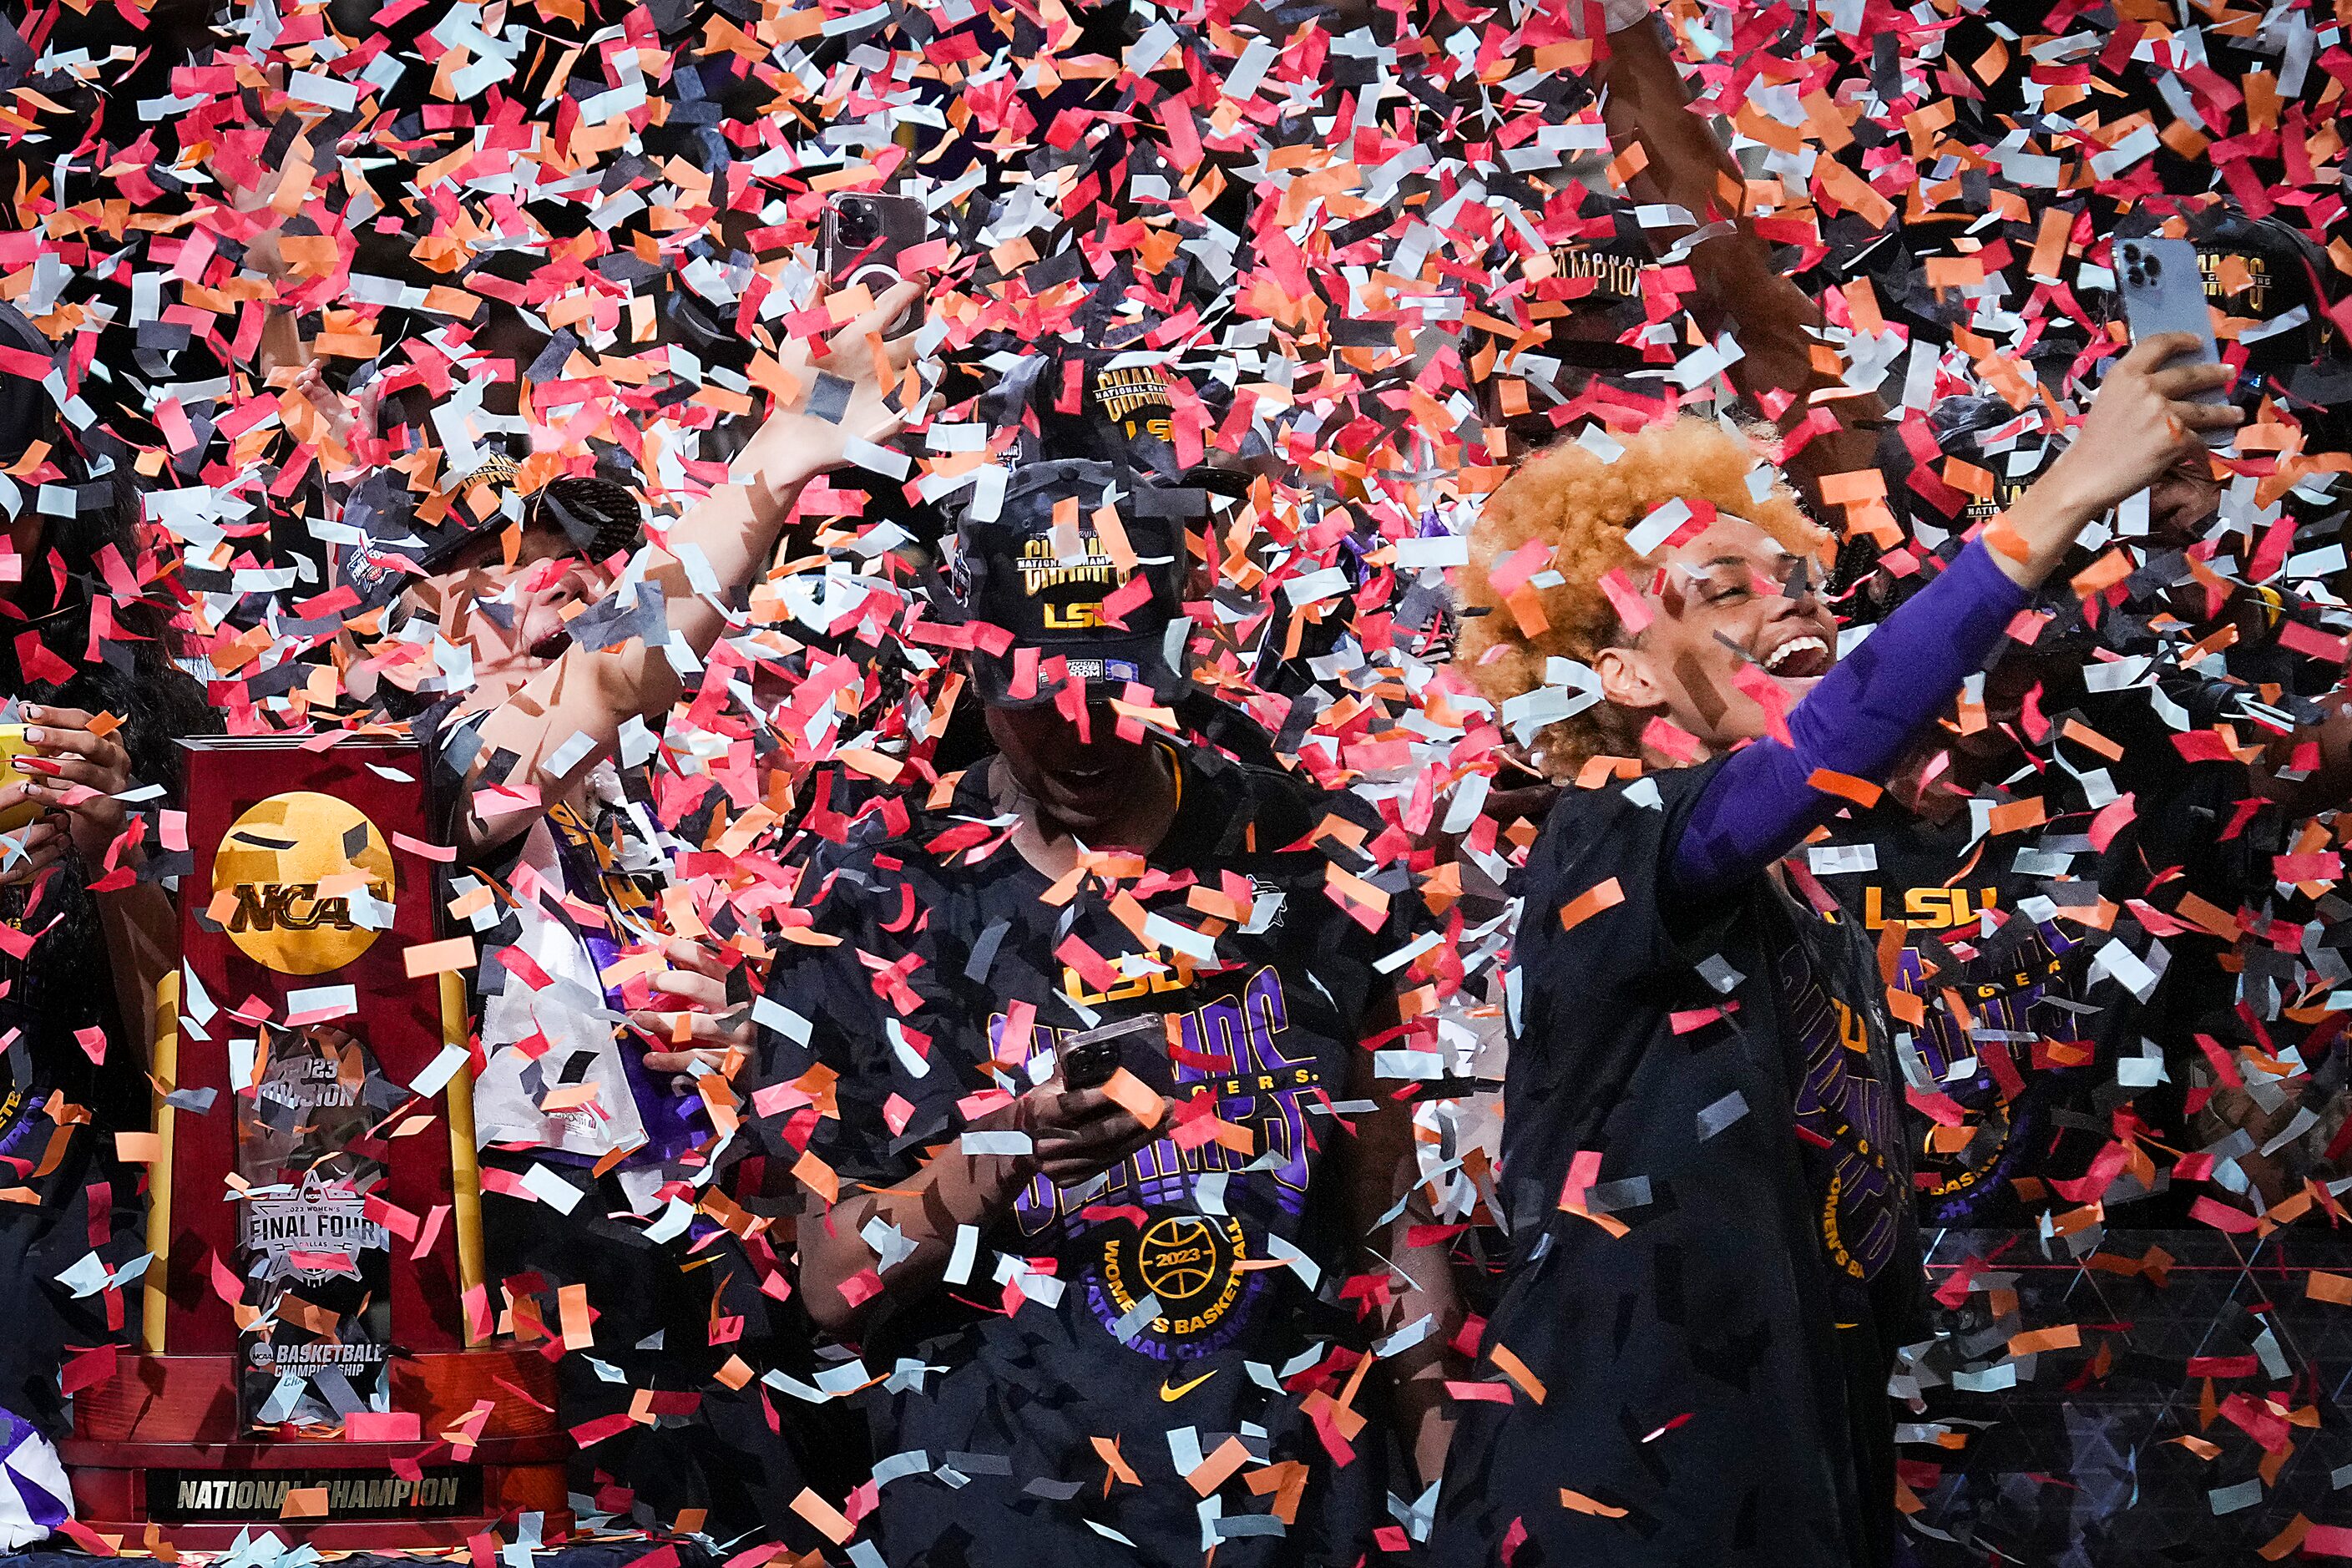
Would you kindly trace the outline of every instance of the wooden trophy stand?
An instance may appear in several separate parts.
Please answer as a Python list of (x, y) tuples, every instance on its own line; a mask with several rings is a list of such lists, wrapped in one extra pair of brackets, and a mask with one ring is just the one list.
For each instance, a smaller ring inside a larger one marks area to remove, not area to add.
[[(184, 967), (160, 992), (154, 1075), (171, 1089), (215, 1092), (203, 1113), (157, 1099), (142, 1350), (74, 1400), (74, 1434), (61, 1447), (80, 1521), (136, 1549), (161, 1535), (183, 1549), (223, 1548), (249, 1530), (329, 1550), (449, 1546), (539, 1511), (550, 1541), (571, 1529), (552, 1366), (543, 1349), (490, 1341), (468, 1067), (449, 1072), (444, 1047), (467, 1048), (464, 983), (452, 972), (409, 977), (403, 953), (436, 937), (436, 887), (422, 751), (408, 740), (352, 739), (320, 751), (287, 737), (184, 741), (192, 870), (180, 888)], [(334, 1011), (326, 1026), (359, 1040), (404, 1103), (353, 1142), (354, 1152), (383, 1166), (366, 1215), (389, 1234), (389, 1412), (362, 1412), (344, 1422), (262, 1427), (240, 1404), (240, 1377), (266, 1356), (237, 1320), (255, 1316), (240, 1258), (239, 1072), (251, 1076), (258, 1026), (303, 1022), (300, 1007)], [(318, 989), (351, 986), (348, 1007)]]

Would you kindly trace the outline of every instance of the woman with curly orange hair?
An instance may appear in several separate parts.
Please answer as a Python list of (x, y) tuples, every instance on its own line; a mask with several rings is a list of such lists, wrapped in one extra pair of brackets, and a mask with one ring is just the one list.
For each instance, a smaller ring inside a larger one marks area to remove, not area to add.
[(1814, 591), (1822, 537), (1741, 438), (1696, 420), (1548, 451), (1495, 492), (1472, 534), (1460, 661), (1564, 792), (1530, 853), (1506, 1008), (1511, 1029), (1498, 1197), (1513, 1237), (1506, 1289), (1479, 1345), (1490, 1396), (1462, 1401), (1432, 1543), (1437, 1563), (1882, 1564), (1894, 1560), (1895, 1475), (1887, 1382), (1911, 1322), (1920, 1272), (1881, 979), (1867, 942), (1788, 854), (1847, 801), (1871, 797), (1913, 738), (1993, 656), (2010, 622), (2088, 523), (2161, 474), (2204, 431), (2227, 430), (2237, 411), (2190, 399), (2226, 382), (2221, 366), (2160, 367), (2194, 345), (2179, 335), (2147, 340), (2116, 364), (2070, 449), (2028, 493), (1843, 662), (1836, 621)]

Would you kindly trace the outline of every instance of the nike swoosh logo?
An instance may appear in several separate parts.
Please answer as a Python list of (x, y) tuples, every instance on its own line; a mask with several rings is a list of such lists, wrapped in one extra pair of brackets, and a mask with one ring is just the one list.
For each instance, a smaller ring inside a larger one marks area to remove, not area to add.
[(1159, 1391), (1159, 1395), (1163, 1402), (1173, 1402), (1208, 1380), (1215, 1374), (1217, 1369), (1213, 1368), (1180, 1385), (1164, 1383)]

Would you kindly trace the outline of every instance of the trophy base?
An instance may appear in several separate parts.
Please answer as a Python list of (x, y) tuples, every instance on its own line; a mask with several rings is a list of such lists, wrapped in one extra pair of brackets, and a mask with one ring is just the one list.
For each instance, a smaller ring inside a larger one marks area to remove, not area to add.
[[(176, 1546), (202, 1550), (229, 1546), (240, 1532), (269, 1532), (326, 1550), (451, 1546), (512, 1523), (523, 1512), (543, 1514), (543, 1539), (557, 1541), (572, 1526), (564, 1480), (570, 1440), (555, 1423), (553, 1370), (542, 1353), (519, 1346), (393, 1358), (394, 1405), (419, 1415), (419, 1440), (383, 1442), (271, 1437), (245, 1432), (236, 1415), (235, 1355), (125, 1355), (115, 1376), (77, 1396), (74, 1434), (58, 1447), (73, 1488), (76, 1519), (101, 1535), (119, 1535), (135, 1550), (152, 1531)], [(440, 1434), (466, 1420), (485, 1401), (491, 1406), (478, 1439), (461, 1462)]]

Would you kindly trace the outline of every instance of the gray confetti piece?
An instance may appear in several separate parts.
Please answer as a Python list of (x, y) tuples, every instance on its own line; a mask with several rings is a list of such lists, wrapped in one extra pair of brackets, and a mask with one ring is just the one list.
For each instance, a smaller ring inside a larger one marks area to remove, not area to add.
[(635, 587), (635, 603), (624, 608), (618, 595), (606, 598), (573, 618), (568, 628), (573, 644), (588, 651), (601, 651), (640, 637), (653, 647), (667, 643), (667, 626), (664, 595), (656, 584), (642, 582)]
[(1155, 1294), (1148, 1293), (1111, 1325), (1112, 1334), (1123, 1343), (1130, 1344), (1152, 1321), (1160, 1316), (1161, 1308)]
[(2210, 1489), (2208, 1494), (2212, 1512), (2217, 1516), (2226, 1514), (2257, 1505), (2263, 1500), (2263, 1485), (2258, 1477), (2240, 1483)]
[(1741, 1093), (1736, 1090), (1699, 1110), (1696, 1119), (1698, 1138), (1703, 1141), (1713, 1138), (1748, 1114), (1749, 1109)]
[(1708, 957), (1696, 965), (1698, 973), (1719, 994), (1729, 994), (1746, 978), (1717, 953)]
[(854, 387), (853, 382), (819, 371), (807, 396), (805, 413), (837, 425), (845, 415)]
[(998, 950), (1010, 928), (1010, 921), (998, 921), (986, 928), (973, 944), (964, 970), (964, 977), (975, 984), (985, 983)]
[(1586, 1206), (1596, 1214), (1611, 1213), (1648, 1205), (1652, 1201), (1650, 1179), (1646, 1176), (1636, 1176), (1594, 1185), (1586, 1195)]
[(873, 1467), (871, 1478), (877, 1487), (906, 1476), (929, 1472), (932, 1467), (927, 1450), (915, 1449), (902, 1452), (879, 1460)]

